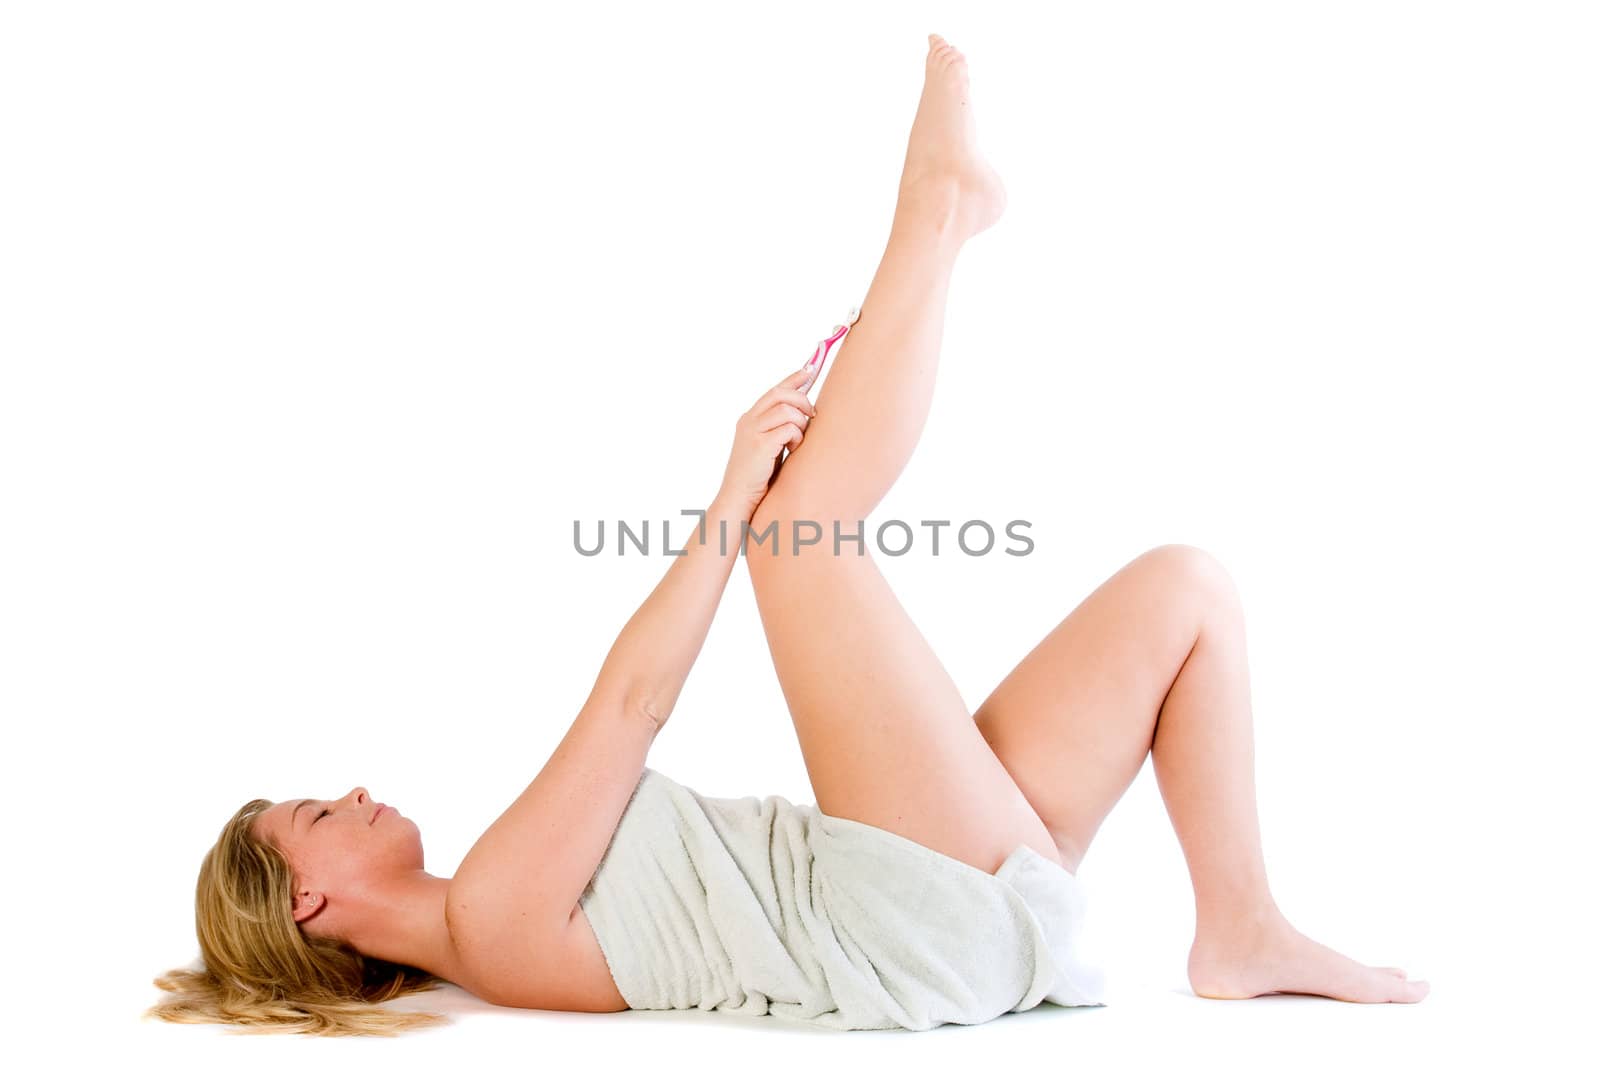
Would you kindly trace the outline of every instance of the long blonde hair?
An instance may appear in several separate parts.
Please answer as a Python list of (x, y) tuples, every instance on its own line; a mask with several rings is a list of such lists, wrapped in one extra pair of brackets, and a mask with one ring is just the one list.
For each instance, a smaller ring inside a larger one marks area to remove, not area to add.
[(283, 853), (251, 832), (252, 821), (272, 803), (258, 798), (244, 805), (228, 822), (202, 862), (195, 895), (196, 923), (203, 970), (174, 969), (155, 979), (156, 986), (170, 994), (145, 1014), (172, 1022), (237, 1024), (250, 1032), (289, 1032), (329, 1035), (390, 1035), (412, 1028), (448, 1022), (448, 1016), (425, 1012), (399, 1012), (378, 1006), (387, 1000), (440, 985), (441, 979), (422, 970), (371, 958), (336, 940), (307, 936), (293, 919), (291, 904), (293, 873)]

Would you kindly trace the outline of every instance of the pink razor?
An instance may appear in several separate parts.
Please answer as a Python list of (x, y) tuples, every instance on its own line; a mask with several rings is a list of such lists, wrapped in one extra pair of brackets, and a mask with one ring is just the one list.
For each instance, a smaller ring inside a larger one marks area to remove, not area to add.
[(812, 371), (807, 391), (820, 379), (823, 368), (833, 348), (841, 342), (858, 319), (860, 314), (860, 307), (852, 307), (845, 323), (837, 326), (831, 335), (819, 342), (812, 356), (802, 369), (808, 369)]

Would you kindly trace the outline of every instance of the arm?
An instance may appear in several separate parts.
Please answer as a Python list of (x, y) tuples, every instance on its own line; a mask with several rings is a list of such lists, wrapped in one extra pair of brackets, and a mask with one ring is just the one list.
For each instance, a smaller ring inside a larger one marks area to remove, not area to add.
[[(739, 550), (741, 523), (749, 520), (754, 510), (720, 493), (706, 510), (702, 522), (656, 587), (620, 632), (601, 669), (594, 691), (609, 690), (611, 699), (650, 724), (654, 735), (667, 720), (707, 635)], [(719, 524), (727, 527), (728, 537), (719, 536)]]
[[(485, 988), (527, 990), (534, 969), (527, 955), (558, 957), (586, 889), (642, 773), (648, 749), (669, 715), (706, 636), (742, 541), (740, 523), (753, 515), (784, 445), (798, 445), (810, 403), (793, 385), (804, 383), (796, 375), (773, 389), (742, 417), (723, 484), (705, 516), (703, 545), (697, 529), (660, 582), (621, 630), (582, 709), (540, 773), (476, 843), (453, 878), (446, 904), (447, 923), (461, 958)], [(730, 524), (726, 553), (718, 533), (718, 522)]]

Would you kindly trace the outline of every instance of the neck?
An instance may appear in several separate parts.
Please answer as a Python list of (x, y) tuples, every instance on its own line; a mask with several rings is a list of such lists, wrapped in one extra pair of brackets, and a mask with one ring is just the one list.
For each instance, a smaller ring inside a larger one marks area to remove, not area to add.
[(399, 876), (366, 895), (361, 904), (359, 925), (345, 933), (344, 940), (365, 956), (416, 967), (450, 981), (456, 981), (457, 955), (446, 924), (446, 898), (451, 881), (417, 870)]

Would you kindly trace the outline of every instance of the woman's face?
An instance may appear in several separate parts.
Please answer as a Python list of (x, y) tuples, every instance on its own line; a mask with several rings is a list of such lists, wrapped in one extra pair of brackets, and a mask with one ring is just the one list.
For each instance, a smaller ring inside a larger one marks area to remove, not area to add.
[(286, 856), (294, 873), (294, 918), (299, 923), (320, 915), (320, 925), (330, 926), (330, 912), (358, 908), (362, 901), (380, 895), (385, 883), (397, 876), (418, 872), (424, 864), (419, 828), (396, 809), (374, 801), (364, 788), (357, 787), (336, 800), (298, 799), (277, 803), (256, 817), (255, 831)]

